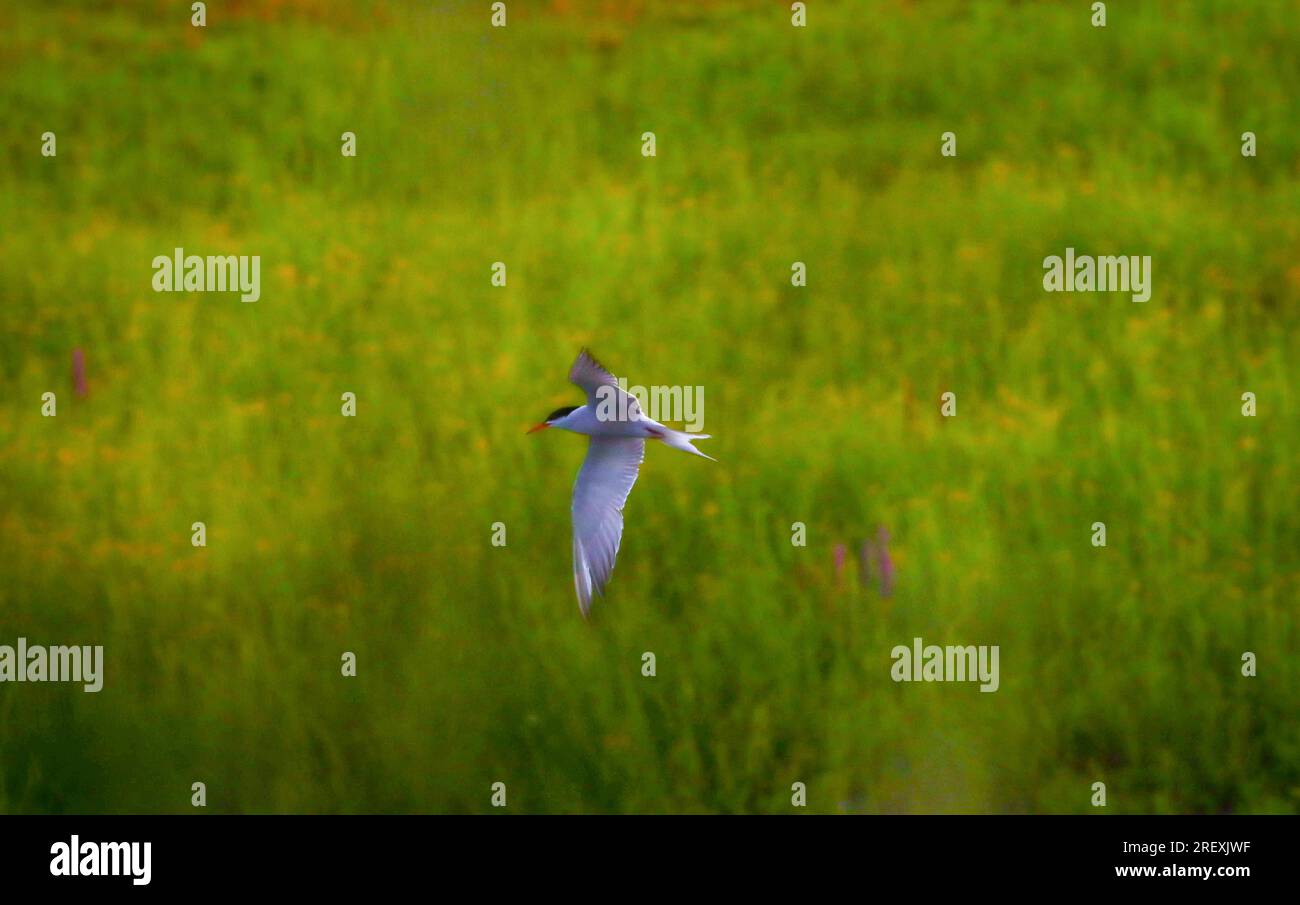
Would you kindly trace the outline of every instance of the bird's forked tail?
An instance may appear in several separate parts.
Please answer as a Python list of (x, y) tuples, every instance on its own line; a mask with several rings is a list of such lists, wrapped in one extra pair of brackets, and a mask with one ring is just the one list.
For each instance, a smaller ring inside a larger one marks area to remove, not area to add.
[(707, 434), (687, 433), (665, 428), (661, 439), (666, 445), (713, 461), (717, 460), (700, 451), (691, 442), (698, 439), (708, 439), (712, 436)]

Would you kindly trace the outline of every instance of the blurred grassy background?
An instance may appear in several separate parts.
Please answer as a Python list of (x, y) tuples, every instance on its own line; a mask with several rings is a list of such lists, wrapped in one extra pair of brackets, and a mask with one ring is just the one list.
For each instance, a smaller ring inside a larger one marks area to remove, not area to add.
[[(190, 812), (190, 783), (207, 783), (209, 811), (489, 811), (489, 784), (507, 782), (511, 812), (789, 812), (791, 782), (808, 783), (810, 811), (1090, 812), (1091, 782), (1107, 782), (1110, 812), (1300, 811), (1300, 560), (1295, 363), (1300, 360), (1300, 16), (1291, 2), (1113, 2), (1103, 30), (1081, 3), (815, 2), (798, 30), (785, 3), (509, 3), (509, 27), (488, 29), (488, 3), (209, 3), (207, 29), (190, 27), (188, 3), (18, 2), (0, 12), (0, 642), (104, 644), (106, 688), (96, 696), (65, 685), (0, 685), (0, 811)], [(523, 429), (578, 394), (564, 375), (583, 343), (632, 383), (704, 385), (710, 462), (651, 447), (608, 595), (584, 624), (571, 588), (568, 494), (586, 442)], [(1001, 645), (1001, 689), (891, 682), (889, 650), (918, 635), (928, 642)], [(1042, 258), (1076, 250), (1153, 256), (1153, 298), (1042, 292)], [(179, 245), (189, 253), (261, 255), (262, 298), (152, 292), (151, 259)], [(856, 574), (853, 552), (881, 524), (892, 533), (898, 585), (887, 598)], [(90, 393), (74, 397), (69, 354), (85, 349)], [(957, 393), (958, 418), (939, 418), (938, 395)], [(340, 677), (341, 652), (358, 653), (359, 677)], [(190, 547), (191, 522), (207, 522), (208, 548)], [(1240, 677), (1244, 650), (1259, 654), (1259, 677)], [(39, 416), (43, 392), (58, 392), (58, 418)], [(1239, 155), (1246, 129), (1259, 134), (1259, 158)], [(1258, 394), (1259, 418), (1240, 416), (1242, 392)], [(358, 394), (358, 418), (340, 417), (342, 392)], [(808, 263), (808, 287), (789, 286), (794, 260)], [(790, 545), (791, 522), (808, 523), (808, 547)], [(45, 130), (57, 132), (58, 158), (38, 154)], [(940, 157), (940, 133), (952, 130), (960, 156)], [(1092, 522), (1107, 523), (1109, 547), (1090, 546)], [(507, 288), (488, 284), (496, 260), (509, 264)], [(657, 654), (658, 677), (641, 677), (641, 652)], [(493, 521), (509, 526), (506, 548), (489, 545)], [(837, 578), (831, 551), (843, 543), (851, 565)], [(645, 130), (657, 133), (658, 157), (640, 157)], [(358, 157), (339, 155), (346, 130), (358, 134)]]

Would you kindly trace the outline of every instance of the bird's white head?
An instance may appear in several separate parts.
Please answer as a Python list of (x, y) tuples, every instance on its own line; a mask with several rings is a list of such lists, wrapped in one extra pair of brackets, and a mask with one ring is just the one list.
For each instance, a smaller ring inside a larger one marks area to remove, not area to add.
[(566, 406), (555, 410), (542, 422), (529, 429), (526, 433), (533, 433), (561, 423), (572, 413), (577, 410), (578, 406)]

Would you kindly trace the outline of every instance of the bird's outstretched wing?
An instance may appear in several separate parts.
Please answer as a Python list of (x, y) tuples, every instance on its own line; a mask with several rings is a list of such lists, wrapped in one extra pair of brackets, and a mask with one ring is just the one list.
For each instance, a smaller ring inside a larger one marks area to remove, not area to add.
[(587, 349), (583, 348), (570, 369), (569, 380), (584, 390), (589, 398), (593, 397), (597, 388), (601, 386), (617, 386), (617, 379), (602, 365), (595, 359)]
[(599, 419), (614, 421), (635, 421), (640, 418), (641, 410), (636, 398), (619, 387), (618, 380), (584, 348), (580, 352), (569, 373), (569, 380), (586, 392), (589, 406)]
[(581, 611), (585, 618), (589, 612), (593, 593), (601, 595), (614, 567), (623, 529), (622, 509), (635, 482), (644, 456), (644, 440), (636, 437), (591, 436), (588, 451), (575, 483), (572, 504), (573, 534), (573, 565), (575, 586)]

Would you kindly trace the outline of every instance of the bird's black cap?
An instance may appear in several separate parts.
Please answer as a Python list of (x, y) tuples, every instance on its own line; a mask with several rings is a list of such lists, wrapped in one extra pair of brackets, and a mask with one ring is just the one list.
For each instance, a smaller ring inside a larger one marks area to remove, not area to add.
[(548, 416), (545, 420), (548, 423), (564, 417), (576, 410), (578, 406), (565, 406), (557, 409)]

